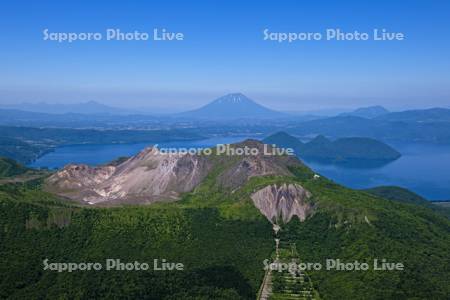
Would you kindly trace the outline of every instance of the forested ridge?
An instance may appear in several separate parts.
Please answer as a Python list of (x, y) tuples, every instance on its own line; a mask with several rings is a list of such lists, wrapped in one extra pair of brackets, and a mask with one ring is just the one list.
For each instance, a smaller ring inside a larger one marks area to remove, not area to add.
[[(317, 206), (317, 212), (303, 223), (294, 218), (291, 222), (281, 226), (280, 237), (296, 244), (299, 257), (305, 261), (322, 262), (327, 258), (339, 258), (346, 261), (372, 261), (377, 258), (403, 263), (406, 270), (393, 272), (315, 271), (309, 273), (314, 288), (323, 299), (412, 299), (448, 299), (449, 285), (450, 222), (447, 218), (423, 206), (390, 200), (340, 186), (325, 178), (315, 178), (310, 170), (304, 166), (290, 168), (295, 177), (275, 176), (254, 177), (238, 190), (230, 191), (217, 185), (217, 176), (228, 164), (223, 160), (193, 192), (185, 194), (180, 201), (142, 206), (129, 206), (106, 208), (80, 206), (41, 191), (41, 180), (0, 186), (0, 274), (8, 274), (0, 280), (0, 298), (132, 298), (155, 299), (254, 299), (264, 276), (264, 260), (271, 257), (274, 247), (272, 226), (252, 204), (249, 195), (262, 187), (275, 183), (296, 182), (310, 191)], [(157, 258), (185, 264), (185, 271), (79, 271), (71, 273), (43, 270), (43, 262), (46, 258), (54, 262), (104, 262), (106, 258), (116, 258), (126, 261), (150, 262)]]

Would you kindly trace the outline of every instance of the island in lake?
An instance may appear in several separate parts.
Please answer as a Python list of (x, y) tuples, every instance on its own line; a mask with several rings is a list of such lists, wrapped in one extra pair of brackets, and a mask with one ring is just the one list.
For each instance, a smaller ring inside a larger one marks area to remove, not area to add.
[(354, 137), (340, 138), (333, 141), (320, 134), (310, 141), (305, 143), (293, 136), (285, 132), (278, 132), (267, 137), (263, 141), (267, 144), (273, 144), (282, 148), (292, 148), (298, 156), (304, 159), (317, 160), (330, 163), (348, 163), (360, 161), (383, 162), (388, 162), (393, 161), (401, 157), (400, 153), (390, 146), (380, 141), (371, 138), (359, 137)]

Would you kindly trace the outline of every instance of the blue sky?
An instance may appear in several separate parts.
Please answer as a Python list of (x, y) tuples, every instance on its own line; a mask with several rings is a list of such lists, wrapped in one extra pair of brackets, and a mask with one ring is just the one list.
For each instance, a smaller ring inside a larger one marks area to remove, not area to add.
[[(123, 107), (154, 107), (158, 109), (181, 110), (196, 107), (228, 92), (242, 92), (261, 103), (280, 110), (305, 110), (354, 107), (380, 104), (393, 109), (415, 107), (450, 106), (450, 5), (448, 1), (328, 1), (229, 1), (70, 1), (13, 1), (0, 4), (0, 103), (33, 102), (45, 101), (55, 103), (88, 101), (92, 100)], [(135, 41), (90, 41), (67, 43), (44, 41), (42, 31), (47, 28), (52, 32), (103, 32), (108, 28), (118, 28), (124, 31), (151, 32), (155, 28), (184, 33), (186, 39), (175, 42)], [(405, 33), (405, 41), (310, 41), (283, 43), (262, 40), (265, 27), (272, 32), (323, 32), (328, 28), (339, 28), (347, 32), (357, 31), (371, 33), (376, 28)]]

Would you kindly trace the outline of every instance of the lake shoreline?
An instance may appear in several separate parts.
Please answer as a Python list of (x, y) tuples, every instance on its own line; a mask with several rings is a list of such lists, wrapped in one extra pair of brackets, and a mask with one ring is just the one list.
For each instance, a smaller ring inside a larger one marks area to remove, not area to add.
[[(357, 189), (373, 188), (378, 186), (393, 185), (406, 188), (432, 201), (450, 199), (450, 179), (447, 171), (450, 167), (450, 146), (436, 145), (417, 143), (395, 144), (403, 155), (398, 160), (376, 164), (369, 162), (354, 164), (338, 164), (318, 162), (310, 159), (300, 159), (316, 172), (350, 188)], [(28, 167), (53, 169), (60, 168), (69, 163), (83, 163), (91, 165), (98, 165), (110, 162), (119, 157), (134, 155), (143, 149), (153, 144), (157, 144), (161, 147), (212, 147), (218, 144), (236, 143), (248, 138), (255, 138), (255, 136), (216, 136), (205, 139), (174, 141), (163, 143), (150, 142), (138, 143), (92, 144), (64, 145), (55, 148), (28, 165)]]

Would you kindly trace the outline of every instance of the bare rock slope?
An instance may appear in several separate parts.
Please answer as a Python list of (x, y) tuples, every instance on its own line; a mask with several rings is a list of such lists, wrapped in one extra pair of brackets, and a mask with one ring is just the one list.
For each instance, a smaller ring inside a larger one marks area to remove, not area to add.
[[(74, 200), (95, 204), (150, 203), (161, 200), (169, 201), (178, 199), (180, 194), (191, 191), (200, 184), (213, 169), (219, 171), (216, 177), (216, 184), (232, 191), (243, 186), (251, 177), (271, 175), (293, 176), (288, 167), (303, 165), (298, 159), (292, 156), (282, 155), (267, 155), (273, 148), (258, 141), (248, 140), (241, 143), (230, 145), (233, 149), (239, 148), (258, 149), (258, 153), (249, 155), (228, 155), (224, 154), (202, 155), (163, 153), (156, 148), (147, 148), (131, 158), (96, 167), (81, 164), (77, 165), (72, 164), (67, 166), (47, 179), (46, 185), (47, 190)], [(309, 208), (302, 206), (302, 200), (310, 194), (294, 184), (280, 187), (268, 187), (256, 193), (252, 197), (255, 204), (271, 221), (280, 217), (284, 220), (289, 220), (294, 214), (303, 219)]]
[(274, 224), (285, 223), (289, 222), (293, 216), (297, 216), (302, 221), (303, 221), (314, 212), (314, 204), (308, 200), (312, 197), (311, 193), (298, 184), (286, 184), (278, 185), (274, 184), (265, 187), (257, 191), (251, 195), (254, 204), (267, 219)]
[(117, 165), (112, 164), (98, 167), (92, 167), (85, 165), (69, 165), (49, 178), (47, 182), (47, 187), (58, 194), (77, 200), (82, 200), (94, 204), (107, 201), (118, 202), (124, 201), (134, 203), (151, 202), (161, 199), (176, 199), (179, 193), (190, 191), (201, 182), (208, 172), (210, 167), (205, 157), (186, 154), (163, 154), (156, 148), (147, 148), (135, 156)]

